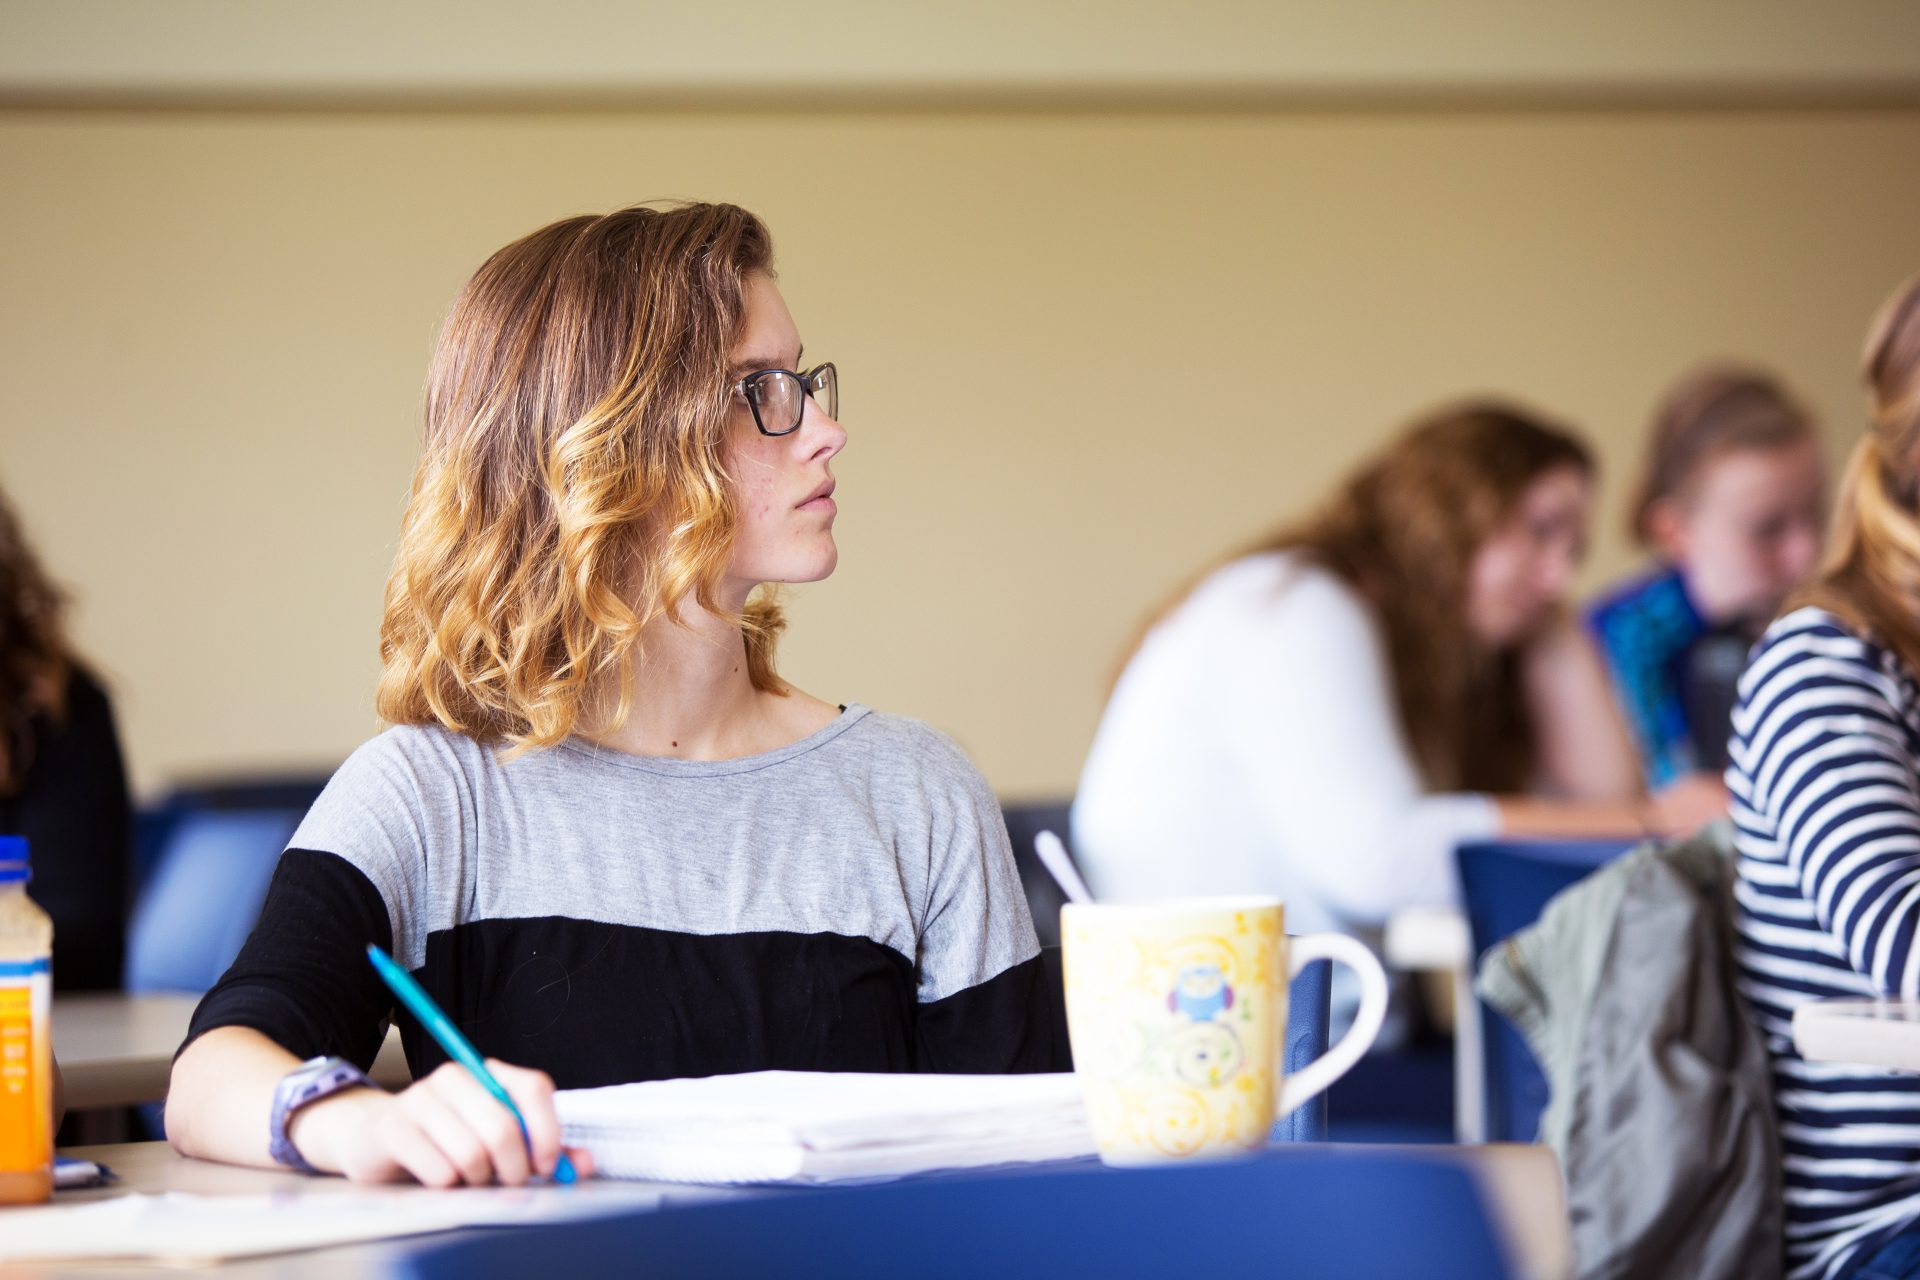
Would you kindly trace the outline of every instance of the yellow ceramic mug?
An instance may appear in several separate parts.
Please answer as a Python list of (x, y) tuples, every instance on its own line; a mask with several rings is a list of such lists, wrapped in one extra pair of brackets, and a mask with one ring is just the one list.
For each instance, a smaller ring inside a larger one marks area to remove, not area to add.
[[(1131, 1165), (1242, 1154), (1265, 1146), (1274, 1121), (1328, 1087), (1368, 1050), (1385, 1016), (1386, 976), (1365, 944), (1340, 934), (1284, 935), (1284, 907), (1278, 898), (1244, 897), (1133, 904), (1070, 904), (1062, 908), (1063, 965), (1071, 1045), (1101, 1157), (1108, 1164)], [(1336, 1046), (1289, 1079), (1282, 1075), (1289, 980), (1307, 963), (1321, 958), (1346, 963), (1360, 976), (1361, 1004), (1353, 1026)]]

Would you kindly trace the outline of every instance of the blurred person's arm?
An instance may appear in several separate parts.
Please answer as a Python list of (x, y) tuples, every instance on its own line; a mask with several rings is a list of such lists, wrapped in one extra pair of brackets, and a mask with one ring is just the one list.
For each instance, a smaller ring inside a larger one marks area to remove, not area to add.
[(1598, 647), (1572, 617), (1563, 617), (1525, 646), (1521, 656), (1522, 687), (1532, 722), (1537, 750), (1536, 776), (1545, 795), (1572, 801), (1638, 802), (1643, 798), (1640, 764), (1620, 712)]
[(1628, 839), (1683, 836), (1727, 815), (1727, 792), (1720, 779), (1708, 774), (1690, 774), (1649, 797), (1612, 801), (1575, 801), (1523, 796), (1497, 796), (1500, 835), (1511, 838), (1561, 839)]

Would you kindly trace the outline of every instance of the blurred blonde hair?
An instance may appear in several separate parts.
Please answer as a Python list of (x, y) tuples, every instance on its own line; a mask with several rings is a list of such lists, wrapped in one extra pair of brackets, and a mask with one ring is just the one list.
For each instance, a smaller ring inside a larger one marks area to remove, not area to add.
[(1908, 279), (1883, 305), (1869, 329), (1860, 370), (1870, 396), (1871, 414), (1867, 433), (1854, 450), (1840, 488), (1827, 555), (1812, 583), (1788, 602), (1787, 610), (1807, 605), (1822, 607), (1896, 652), (1911, 672), (1920, 673), (1920, 456), (1920, 274)]
[[(386, 588), (377, 709), (391, 723), (434, 723), (481, 740), (505, 740), (516, 750), (552, 745), (582, 727), (621, 723), (630, 708), (632, 663), (647, 625), (676, 618), (685, 600), (725, 617), (716, 595), (732, 553), (738, 517), (723, 448), (728, 419), (730, 354), (740, 329), (746, 280), (771, 268), (771, 238), (757, 217), (729, 204), (686, 204), (565, 219), (495, 252), (463, 288), (441, 332), (428, 380), (425, 448), (414, 477), (398, 554)], [(756, 597), (738, 617), (754, 687), (785, 694), (772, 662), (783, 615), (770, 600)]]

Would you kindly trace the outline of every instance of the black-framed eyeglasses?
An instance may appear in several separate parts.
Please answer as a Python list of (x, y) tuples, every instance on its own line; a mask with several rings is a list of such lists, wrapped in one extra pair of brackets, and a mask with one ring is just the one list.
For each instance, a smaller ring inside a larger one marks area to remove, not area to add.
[(838, 419), (838, 387), (836, 366), (828, 361), (804, 373), (780, 369), (759, 370), (735, 383), (731, 391), (743, 397), (751, 410), (758, 430), (766, 436), (783, 436), (797, 430), (802, 423), (806, 401), (810, 396), (823, 406), (828, 417)]

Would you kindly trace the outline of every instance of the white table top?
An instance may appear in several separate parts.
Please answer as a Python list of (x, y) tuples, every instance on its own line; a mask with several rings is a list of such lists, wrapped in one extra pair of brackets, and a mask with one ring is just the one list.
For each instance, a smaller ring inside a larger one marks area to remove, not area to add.
[(1387, 922), (1383, 945), (1385, 961), (1393, 968), (1412, 971), (1457, 971), (1466, 969), (1472, 962), (1472, 948), (1468, 926), (1464, 913), (1454, 906), (1406, 908), (1393, 914)]
[(1809, 1060), (1852, 1064), (1887, 1069), (1920, 1072), (1920, 1001), (1832, 999), (1811, 1001), (1796, 1007), (1791, 1029), (1797, 1050)]
[[(70, 1111), (139, 1104), (164, 1099), (173, 1056), (183, 1041), (198, 995), (169, 993), (99, 993), (56, 997), (53, 1004), (53, 1047), (64, 1080), (66, 1105)], [(409, 1079), (397, 1035), (391, 1032), (372, 1073), (375, 1080), (391, 1087)]]

